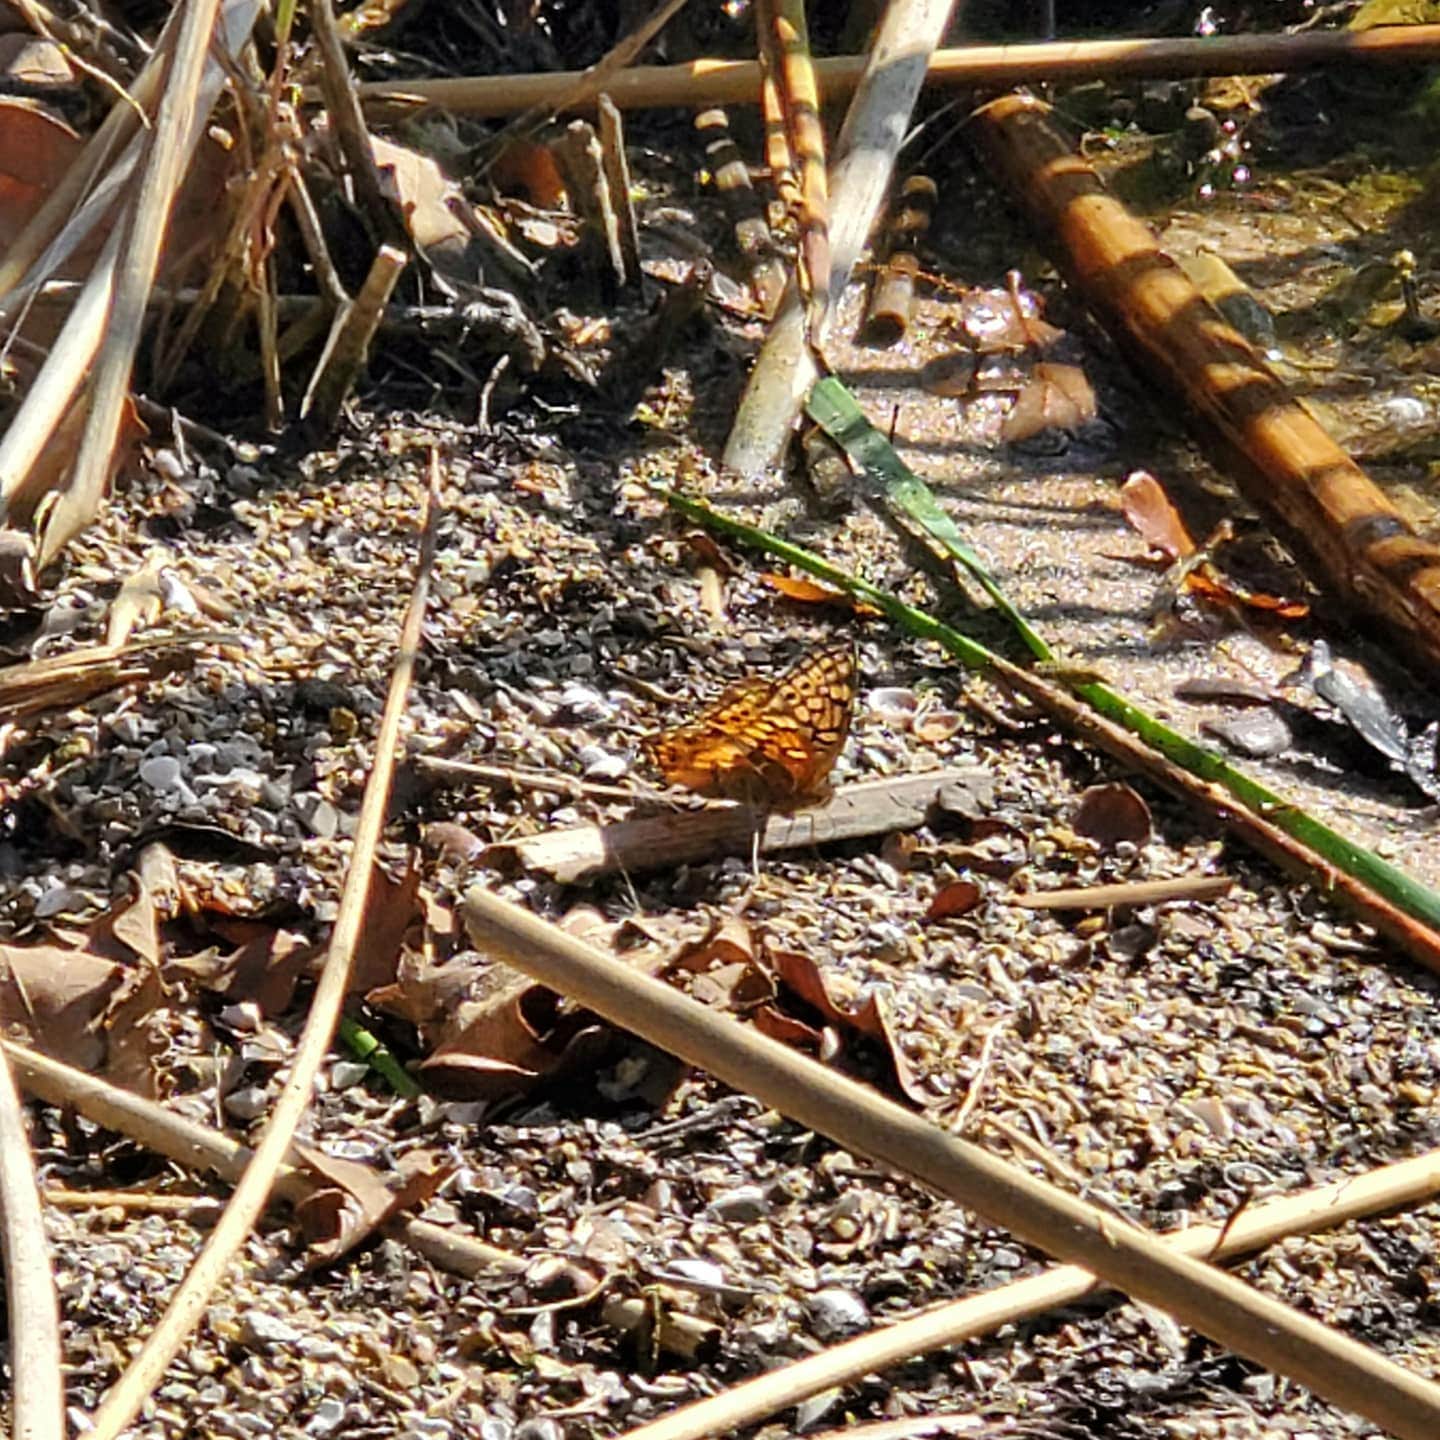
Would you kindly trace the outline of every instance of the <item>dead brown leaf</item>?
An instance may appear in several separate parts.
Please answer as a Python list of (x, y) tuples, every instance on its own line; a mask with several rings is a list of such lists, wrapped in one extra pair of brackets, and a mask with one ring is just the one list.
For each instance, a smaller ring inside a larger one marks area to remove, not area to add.
[(1136, 845), (1145, 844), (1152, 832), (1152, 821), (1149, 807), (1140, 795), (1127, 784), (1119, 782), (1089, 787), (1082, 795), (1073, 823), (1076, 832), (1095, 840), (1104, 848), (1111, 848), (1121, 841), (1128, 841)]
[(454, 1171), (454, 1166), (441, 1160), (434, 1151), (416, 1151), (405, 1154), (398, 1182), (393, 1188), (369, 1167), (325, 1153), (313, 1146), (298, 1142), (294, 1146), (306, 1168), (326, 1183), (294, 1207), (309, 1246), (307, 1269), (313, 1269), (330, 1264), (368, 1239), (370, 1235), (403, 1211), (426, 1202)]
[(125, 975), (123, 966), (94, 951), (89, 933), (69, 933), (48, 942), (27, 946), (0, 944), (0, 1027), (39, 1050), (87, 1071), (99, 1066), (107, 1054), (101, 1021)]
[(1050, 429), (1074, 432), (1097, 415), (1098, 406), (1094, 392), (1083, 371), (1077, 366), (1052, 362), (1039, 362), (1034, 365), (1029, 379), (1001, 426), (1001, 439), (1010, 443), (1019, 442)]
[(924, 916), (926, 922), (959, 916), (969, 913), (980, 903), (982, 892), (978, 884), (970, 879), (959, 879), (944, 886), (935, 894)]
[(1183, 558), (1195, 553), (1196, 545), (1184, 522), (1156, 477), (1147, 471), (1137, 470), (1128, 477), (1120, 491), (1123, 509), (1127, 521), (1153, 549), (1158, 550), (1170, 560)]
[(227, 952), (213, 946), (195, 955), (170, 957), (165, 966), (233, 1001), (253, 1001), (267, 1018), (282, 1014), (289, 1008), (298, 982), (309, 970), (317, 948), (306, 936), (270, 923), (207, 913), (205, 917), (208, 930), (231, 947)]
[[(802, 952), (767, 950), (767, 961), (782, 982), (826, 1021), (844, 1031), (853, 1030), (876, 1041), (890, 1064), (895, 1086), (914, 1103), (924, 1106), (929, 1098), (915, 1076), (894, 1036), (887, 1001), (873, 990), (859, 1006), (840, 1003), (832, 992), (837, 982), (827, 982), (816, 963)], [(772, 1014), (765, 1023), (775, 1026), (778, 1018)]]

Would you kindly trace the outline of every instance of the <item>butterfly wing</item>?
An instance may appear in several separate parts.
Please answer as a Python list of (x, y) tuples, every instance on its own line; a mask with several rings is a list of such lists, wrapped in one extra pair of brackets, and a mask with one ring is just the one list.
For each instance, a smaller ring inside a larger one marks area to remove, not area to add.
[(777, 679), (750, 678), (731, 687), (693, 722), (664, 733), (648, 744), (650, 756), (670, 784), (746, 798), (796, 799), (819, 789), (837, 760), (849, 731), (858, 671), (853, 646), (847, 642), (816, 649)]
[(776, 682), (752, 678), (730, 686), (720, 698), (689, 723), (662, 733), (647, 742), (649, 757), (670, 784), (701, 791), (726, 788), (736, 773), (746, 772), (753, 728), (764, 714)]
[(769, 760), (780, 765), (788, 776), (790, 793), (803, 796), (820, 788), (842, 752), (852, 720), (857, 681), (857, 665), (854, 647), (849, 642), (827, 646), (809, 654), (777, 681), (763, 718), (770, 730), (761, 748)]

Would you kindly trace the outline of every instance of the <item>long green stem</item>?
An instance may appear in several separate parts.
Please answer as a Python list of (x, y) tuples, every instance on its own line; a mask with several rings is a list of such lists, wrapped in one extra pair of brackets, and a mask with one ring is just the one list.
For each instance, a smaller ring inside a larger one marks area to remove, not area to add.
[[(1166, 726), (1104, 684), (1083, 682), (1070, 688), (1100, 715), (1133, 733), (1165, 758), (1203, 780), (1222, 786), (1235, 800), (1272, 825), (1312, 849), (1332, 865), (1363, 883), (1386, 901), (1433, 929), (1440, 930), (1440, 896), (1365, 848), (1348, 839), (1231, 765), (1228, 761)], [(808, 550), (715, 511), (702, 502), (674, 492), (664, 492), (671, 506), (701, 525), (776, 556), (867, 602), (908, 633), (938, 643), (967, 667), (981, 673), (1013, 668), (993, 651), (896, 596), (834, 566)]]

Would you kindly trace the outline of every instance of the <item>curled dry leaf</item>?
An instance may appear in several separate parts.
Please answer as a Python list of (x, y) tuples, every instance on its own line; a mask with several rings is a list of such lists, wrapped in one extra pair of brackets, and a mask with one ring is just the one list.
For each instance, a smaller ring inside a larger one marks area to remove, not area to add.
[[(811, 1007), (827, 1025), (837, 1026), (842, 1033), (853, 1030), (877, 1042), (890, 1065), (894, 1084), (910, 1101), (923, 1106), (929, 1099), (894, 1037), (887, 1000), (879, 993), (872, 990), (861, 1005), (853, 1007), (838, 1002), (816, 963), (808, 956), (796, 951), (767, 950), (767, 961), (783, 985)], [(796, 1020), (772, 1006), (756, 1013), (757, 1026), (790, 1043), (800, 1040), (814, 1043), (822, 1038), (813, 1027), (802, 1025), (800, 1032), (795, 1030)]]
[(143, 565), (126, 578), (110, 608), (105, 642), (108, 647), (122, 645), (129, 639), (137, 625), (147, 626), (158, 620), (164, 609), (164, 599), (161, 586), (161, 572), (169, 561), (167, 552), (155, 548), (147, 556)]
[(804, 604), (829, 604), (849, 606), (849, 597), (842, 592), (803, 577), (785, 575), (780, 573), (767, 571), (760, 574), (761, 581), (788, 599)]
[(1125, 518), (1153, 550), (1172, 562), (1195, 562), (1178, 567), (1182, 572), (1176, 583), (1210, 603), (1221, 605), (1242, 604), (1253, 611), (1284, 620), (1304, 618), (1309, 608), (1306, 603), (1248, 590), (1224, 576), (1205, 557), (1213, 545), (1228, 532), (1222, 528), (1201, 551), (1158, 480), (1147, 471), (1134, 471), (1120, 489)]
[(1073, 822), (1074, 829), (1108, 849), (1123, 840), (1139, 845), (1149, 840), (1152, 832), (1152, 822), (1149, 807), (1140, 795), (1127, 784), (1118, 782), (1089, 787), (1083, 794)]
[(519, 197), (539, 210), (559, 210), (567, 202), (565, 185), (549, 146), (529, 140), (516, 140), (507, 145), (496, 157), (488, 171), (488, 178), (499, 194)]
[(298, 981), (309, 972), (317, 947), (307, 936), (271, 923), (206, 912), (202, 919), (210, 938), (225, 941), (228, 951), (212, 943), (196, 954), (168, 957), (164, 969), (236, 1002), (253, 1001), (267, 1018), (281, 1015), (290, 1007)]
[[(431, 1049), (419, 1068), (427, 1086), (450, 1099), (491, 1100), (528, 1091), (542, 1080), (600, 1064), (611, 1037), (588, 1013), (565, 1005), (552, 992), (509, 969), (474, 957), (442, 966), (420, 967), (407, 961), (396, 984), (369, 993), (367, 1000), (396, 1014), (427, 1014), (421, 1026), (422, 1042)], [(670, 946), (643, 928), (627, 922), (616, 923), (591, 906), (578, 906), (566, 915), (563, 926), (585, 942), (620, 955), (627, 963), (652, 974), (661, 971), (671, 958)], [(456, 1005), (451, 1000), (462, 993), (466, 997)]]
[(113, 1081), (146, 1096), (157, 1093), (157, 1063), (166, 1043), (159, 1022), (165, 997), (159, 974), (160, 949), (158, 922), (170, 914), (174, 899), (173, 868), (163, 847), (151, 846), (143, 853), (140, 867), (132, 877), (133, 894), (93, 921), (83, 932), (59, 932), (53, 940), (32, 946), (0, 945), (0, 1028), (77, 1067), (102, 1071)]
[(100, 1022), (124, 976), (123, 967), (91, 950), (91, 935), (59, 935), (54, 941), (30, 946), (0, 945), (0, 1023), (8, 1034), (21, 1037), (35, 1048), (84, 1070), (98, 1068), (107, 1053)]
[(564, 1039), (558, 1032), (558, 1002), (553, 993), (520, 977), (512, 977), (483, 999), (462, 1004), (449, 1019), (455, 1032), (420, 1063), (419, 1070), (427, 1087), (450, 1099), (489, 1100), (526, 1091), (555, 1068), (563, 1051)]
[(981, 902), (982, 894), (980, 886), (971, 879), (959, 879), (942, 887), (933, 898), (924, 916), (926, 922), (962, 916), (974, 909)]
[(1152, 549), (1160, 551), (1168, 560), (1181, 559), (1194, 553), (1197, 547), (1179, 513), (1154, 475), (1144, 470), (1136, 470), (1128, 477), (1120, 491), (1123, 510), (1127, 521)]
[(1083, 371), (1077, 366), (1041, 361), (1034, 366), (1029, 380), (1002, 424), (1001, 439), (1009, 443), (1020, 442), (1046, 430), (1076, 431), (1098, 415), (1098, 405), (1094, 391)]
[(366, 1165), (327, 1154), (317, 1147), (298, 1142), (293, 1147), (305, 1167), (324, 1183), (295, 1206), (296, 1216), (308, 1241), (307, 1270), (335, 1262), (400, 1213), (427, 1201), (454, 1171), (454, 1166), (440, 1160), (434, 1151), (412, 1151), (401, 1158), (402, 1169), (392, 1189), (379, 1174)]
[(427, 908), (423, 902), (421, 876), (412, 853), (406, 872), (397, 880), (378, 869), (372, 874), (363, 921), (351, 972), (350, 993), (361, 993), (395, 981), (403, 942), (408, 932), (426, 918)]

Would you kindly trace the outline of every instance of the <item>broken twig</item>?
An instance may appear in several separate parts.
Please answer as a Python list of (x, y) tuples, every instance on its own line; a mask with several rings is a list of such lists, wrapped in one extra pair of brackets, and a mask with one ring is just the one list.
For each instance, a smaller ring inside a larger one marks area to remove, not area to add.
[(1431, 1440), (1440, 1424), (1440, 1387), (1326, 1325), (1191, 1257), (1178, 1255), (1150, 1233), (1117, 1219), (965, 1141), (813, 1060), (633, 970), (522, 908), (475, 884), (467, 891), (460, 910), (475, 946), (552, 988), (855, 1152), (871, 1156), (991, 1219), (1022, 1239), (1085, 1268), (1128, 1295), (1157, 1306), (1237, 1352), (1410, 1440)]

